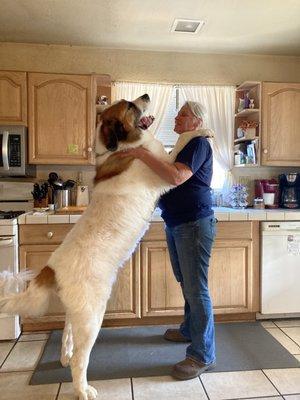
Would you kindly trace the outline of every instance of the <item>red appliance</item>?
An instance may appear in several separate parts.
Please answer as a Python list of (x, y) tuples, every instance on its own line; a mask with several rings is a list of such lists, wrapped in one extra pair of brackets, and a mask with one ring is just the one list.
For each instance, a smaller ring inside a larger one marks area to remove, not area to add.
[[(269, 179), (255, 180), (255, 197), (262, 198), (264, 199), (266, 209), (267, 208), (278, 208), (279, 206), (279, 184), (277, 180), (273, 178)], [(274, 194), (274, 196), (273, 196), (269, 194)]]

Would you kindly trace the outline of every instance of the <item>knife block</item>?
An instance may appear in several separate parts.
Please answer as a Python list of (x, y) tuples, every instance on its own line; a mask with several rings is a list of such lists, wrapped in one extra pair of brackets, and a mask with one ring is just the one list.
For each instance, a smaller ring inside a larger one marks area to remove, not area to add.
[(40, 200), (34, 199), (34, 208), (44, 208), (48, 207), (48, 198), (47, 197)]

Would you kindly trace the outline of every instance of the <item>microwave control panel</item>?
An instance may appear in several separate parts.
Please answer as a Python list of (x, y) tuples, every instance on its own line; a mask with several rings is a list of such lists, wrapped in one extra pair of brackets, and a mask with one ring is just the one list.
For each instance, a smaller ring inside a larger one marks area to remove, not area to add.
[(9, 166), (12, 167), (20, 167), (21, 165), (21, 136), (16, 134), (10, 134), (9, 137), (8, 154)]

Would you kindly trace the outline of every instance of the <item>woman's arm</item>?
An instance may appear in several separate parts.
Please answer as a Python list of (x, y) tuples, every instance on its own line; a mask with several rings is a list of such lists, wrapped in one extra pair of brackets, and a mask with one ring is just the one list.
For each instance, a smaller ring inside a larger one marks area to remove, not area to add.
[(139, 147), (116, 153), (120, 158), (125, 157), (129, 155), (141, 160), (143, 162), (159, 176), (164, 180), (173, 185), (176, 186), (180, 185), (190, 178), (193, 174), (192, 170), (186, 165), (180, 162), (176, 162), (172, 164), (165, 161), (159, 159), (152, 153), (148, 150), (140, 146)]

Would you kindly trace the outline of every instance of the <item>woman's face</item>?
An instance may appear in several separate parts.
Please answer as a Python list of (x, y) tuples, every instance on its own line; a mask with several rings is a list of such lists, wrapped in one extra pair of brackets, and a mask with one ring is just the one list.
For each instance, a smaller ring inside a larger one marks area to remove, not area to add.
[(188, 106), (183, 106), (179, 111), (176, 117), (175, 118), (175, 124), (174, 131), (178, 134), (180, 134), (184, 132), (196, 130), (202, 126), (202, 120), (194, 115)]

